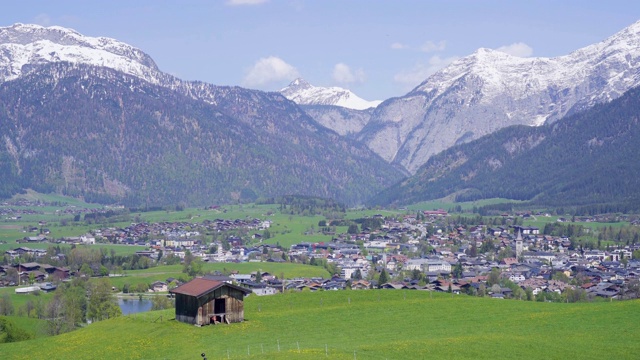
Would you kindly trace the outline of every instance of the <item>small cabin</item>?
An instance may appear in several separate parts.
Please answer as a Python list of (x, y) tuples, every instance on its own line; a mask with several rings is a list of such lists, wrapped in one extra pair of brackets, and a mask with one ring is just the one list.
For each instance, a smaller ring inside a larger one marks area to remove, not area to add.
[(243, 300), (245, 296), (251, 293), (251, 290), (221, 281), (211, 280), (203, 278), (197, 278), (170, 291), (175, 297), (176, 320), (187, 323), (201, 326), (211, 324), (240, 322), (244, 321), (244, 305)]

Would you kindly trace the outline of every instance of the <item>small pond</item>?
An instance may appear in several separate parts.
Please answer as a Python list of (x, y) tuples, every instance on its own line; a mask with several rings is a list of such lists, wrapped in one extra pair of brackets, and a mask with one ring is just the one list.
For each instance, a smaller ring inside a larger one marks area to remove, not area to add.
[(145, 312), (151, 310), (152, 306), (151, 300), (147, 299), (139, 299), (135, 298), (129, 299), (124, 299), (120, 298), (122, 299), (118, 299), (118, 304), (121, 310), (123, 315), (133, 314), (134, 313)]

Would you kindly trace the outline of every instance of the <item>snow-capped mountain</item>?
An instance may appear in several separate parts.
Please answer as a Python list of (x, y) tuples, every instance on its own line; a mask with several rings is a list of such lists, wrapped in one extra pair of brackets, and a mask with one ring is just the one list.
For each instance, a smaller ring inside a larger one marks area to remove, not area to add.
[(182, 80), (159, 70), (151, 58), (140, 50), (112, 39), (87, 37), (66, 28), (16, 24), (10, 27), (0, 28), (0, 97), (4, 107), (0, 114), (0, 166), (0, 197), (9, 197), (25, 188), (92, 197), (95, 201), (159, 204), (168, 204), (186, 201), (201, 204), (292, 194), (337, 198), (349, 204), (357, 204), (400, 179), (403, 173), (384, 161), (363, 144), (329, 131), (311, 118), (297, 105), (277, 93)]
[(73, 30), (57, 26), (45, 27), (37, 25), (17, 23), (11, 26), (0, 28), (0, 81), (7, 81), (15, 79), (36, 66), (53, 62), (67, 62), (111, 68), (124, 73), (138, 77), (153, 83), (158, 83), (160, 72), (151, 57), (140, 50), (129, 45), (110, 38), (85, 36)]
[(555, 121), (564, 116), (586, 108), (598, 103), (607, 102), (618, 97), (626, 91), (640, 84), (640, 21), (603, 41), (556, 58), (519, 58), (491, 49), (480, 49), (471, 55), (460, 59), (431, 76), (405, 96), (388, 100), (376, 108), (372, 118), (358, 136), (372, 149), (388, 161), (398, 163), (413, 173), (433, 155), (458, 143), (475, 139), (504, 127), (517, 124), (535, 126)]
[(310, 84), (303, 79), (298, 78), (280, 91), (285, 97), (301, 105), (330, 105), (339, 106), (351, 109), (362, 110), (375, 107), (381, 103), (381, 101), (369, 101), (362, 99), (349, 90), (338, 87), (317, 87)]

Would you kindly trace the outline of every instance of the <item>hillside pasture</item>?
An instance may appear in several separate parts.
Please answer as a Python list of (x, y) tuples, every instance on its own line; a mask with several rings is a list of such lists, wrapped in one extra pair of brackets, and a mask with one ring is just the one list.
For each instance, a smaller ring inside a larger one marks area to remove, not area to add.
[(501, 358), (556, 359), (635, 359), (640, 349), (636, 338), (640, 325), (640, 302), (636, 301), (569, 304), (528, 302), (459, 296), (418, 291), (366, 290), (365, 291), (307, 292), (261, 297), (251, 296), (245, 299), (245, 322), (239, 324), (197, 327), (175, 321), (172, 310), (145, 313), (95, 323), (77, 331), (50, 338), (0, 345), (4, 359), (22, 359), (26, 353), (32, 358), (63, 359), (117, 358), (122, 359), (196, 359), (204, 352), (208, 359), (443, 359), (492, 359)]

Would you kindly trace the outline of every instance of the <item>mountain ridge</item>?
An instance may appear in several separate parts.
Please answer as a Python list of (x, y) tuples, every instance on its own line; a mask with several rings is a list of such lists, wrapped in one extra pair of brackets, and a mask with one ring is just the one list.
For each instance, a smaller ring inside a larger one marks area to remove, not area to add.
[(85, 36), (74, 30), (57, 26), (45, 27), (37, 25), (16, 23), (10, 27), (0, 27), (0, 81), (6, 81), (15, 79), (22, 75), (23, 70), (27, 70), (35, 65), (53, 62), (67, 62), (109, 67), (130, 75), (137, 76), (153, 83), (158, 83), (157, 75), (161, 72), (151, 57), (142, 51), (132, 46), (111, 38)]
[(279, 93), (213, 85), (197, 81), (184, 81), (159, 70), (151, 58), (140, 50), (112, 39), (84, 37), (73, 30), (17, 24), (0, 30), (0, 125), (2, 137), (0, 147), (1, 195), (7, 197), (26, 188), (83, 197), (97, 202), (120, 202), (135, 206), (186, 202), (199, 205), (220, 201), (226, 202), (249, 201), (261, 196), (270, 197), (286, 194), (297, 194), (336, 198), (353, 205), (361, 203), (375, 192), (401, 178), (403, 173), (389, 165), (363, 145), (344, 138), (318, 124), (296, 105)]
[(372, 101), (368, 101), (361, 98), (349, 90), (338, 87), (318, 87), (312, 85), (302, 78), (297, 78), (291, 82), (288, 86), (280, 90), (284, 96), (300, 105), (329, 105), (338, 106), (355, 110), (365, 110), (374, 108), (382, 102), (378, 100)]
[(584, 206), (602, 204), (620, 204), (637, 211), (640, 198), (637, 192), (640, 182), (637, 176), (640, 171), (640, 124), (637, 112), (640, 107), (640, 87), (636, 87), (609, 103), (598, 104), (587, 110), (539, 127), (516, 125), (508, 127), (470, 142), (452, 147), (434, 156), (413, 176), (384, 191), (372, 200), (371, 204), (409, 203), (440, 198), (454, 195), (458, 202), (497, 197), (528, 201), (535, 204), (561, 206)]
[(479, 49), (471, 55), (461, 58), (432, 75), (404, 96), (388, 99), (376, 108), (370, 120), (357, 137), (386, 160), (400, 165), (413, 173), (432, 156), (458, 143), (469, 141), (507, 126), (519, 124), (533, 126), (555, 121), (564, 116), (573, 114), (596, 104), (609, 101), (616, 98), (629, 89), (640, 84), (640, 21), (600, 42), (577, 50), (567, 55), (554, 58), (519, 58), (495, 50)]

